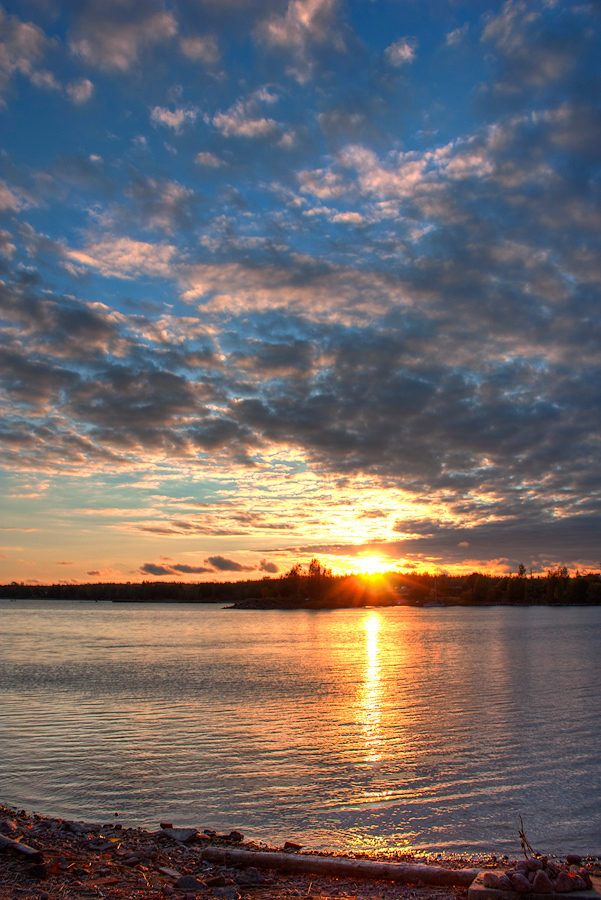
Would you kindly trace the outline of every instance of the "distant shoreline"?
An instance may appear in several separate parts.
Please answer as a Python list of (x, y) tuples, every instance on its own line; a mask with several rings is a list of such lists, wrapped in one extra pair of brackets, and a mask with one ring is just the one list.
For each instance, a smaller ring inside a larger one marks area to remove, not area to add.
[(469, 575), (455, 576), (444, 574), (412, 574), (394, 571), (373, 576), (357, 575), (333, 575), (314, 560), (306, 571), (299, 564), (283, 575), (240, 581), (184, 582), (150, 581), (119, 583), (28, 584), (13, 582), (0, 586), (0, 600), (76, 600), (149, 603), (221, 604), (236, 609), (325, 609), (403, 606), (426, 608), (460, 606), (601, 606), (601, 572), (570, 575), (565, 567), (559, 567), (542, 575), (528, 574), (521, 563), (517, 574), (497, 576), (474, 572)]
[(317, 611), (383, 609), (397, 608), (414, 609), (485, 608), (593, 608), (601, 606), (600, 602), (580, 603), (555, 603), (535, 602), (529, 603), (505, 601), (491, 602), (481, 602), (415, 603), (390, 602), (370, 603), (329, 604), (325, 602), (306, 603), (301, 601), (297, 602), (273, 601), (254, 598), (234, 603), (226, 599), (196, 600), (186, 600), (178, 598), (102, 598), (94, 599), (83, 597), (48, 597), (0, 597), (4, 602), (28, 602), (32, 601), (53, 602), (66, 601), (70, 602), (151, 605), (220, 606), (225, 610), (288, 611), (300, 610)]

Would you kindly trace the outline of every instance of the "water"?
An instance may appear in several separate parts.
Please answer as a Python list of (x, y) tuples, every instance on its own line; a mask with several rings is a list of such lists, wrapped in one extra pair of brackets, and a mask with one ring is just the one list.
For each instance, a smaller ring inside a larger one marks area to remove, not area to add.
[(94, 821), (111, 821), (116, 811), (123, 823), (153, 828), (166, 819), (180, 825), (242, 830), (246, 837), (275, 845), (289, 838), (313, 849), (406, 850), (447, 853), (517, 852), (520, 814), (530, 841), (540, 852), (601, 854), (601, 608), (470, 608), (313, 611), (226, 611), (217, 606), (0, 601), (0, 801), (43, 814)]

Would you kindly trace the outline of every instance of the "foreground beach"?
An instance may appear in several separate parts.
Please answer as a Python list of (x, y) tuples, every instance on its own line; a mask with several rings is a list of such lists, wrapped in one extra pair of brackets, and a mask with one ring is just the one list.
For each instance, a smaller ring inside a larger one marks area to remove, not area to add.
[[(405, 873), (406, 883), (378, 877), (378, 866), (370, 877), (356, 877), (357, 868), (370, 868), (366, 854), (311, 854), (309, 860), (298, 845), (288, 842), (278, 849), (247, 841), (237, 831), (226, 835), (175, 827), (165, 822), (154, 832), (121, 826), (117, 821), (106, 824), (82, 823), (46, 817), (0, 806), (0, 900), (31, 897), (40, 900), (67, 900), (99, 897), (109, 900), (181, 898), (185, 897), (268, 900), (280, 898), (302, 898), (306, 900), (371, 900), (375, 898), (414, 900), (464, 900), (475, 870), (509, 868), (511, 861), (506, 857), (416, 857), (412, 854), (371, 857), (372, 862), (396, 863)], [(581, 861), (592, 875), (601, 875), (600, 859), (590, 857)], [(299, 873), (284, 869), (305, 864), (319, 871)], [(258, 865), (249, 865), (247, 854), (253, 854)], [(231, 864), (237, 857), (246, 859), (243, 865)], [(273, 861), (273, 869), (266, 865), (267, 853)], [(323, 874), (328, 868), (339, 874)]]

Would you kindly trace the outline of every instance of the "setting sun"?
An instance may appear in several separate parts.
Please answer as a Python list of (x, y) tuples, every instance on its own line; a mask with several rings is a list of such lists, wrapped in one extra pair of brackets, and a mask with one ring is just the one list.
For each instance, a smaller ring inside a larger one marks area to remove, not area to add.
[(368, 575), (380, 574), (390, 568), (390, 563), (385, 562), (379, 556), (367, 556), (360, 559), (362, 573), (363, 572)]

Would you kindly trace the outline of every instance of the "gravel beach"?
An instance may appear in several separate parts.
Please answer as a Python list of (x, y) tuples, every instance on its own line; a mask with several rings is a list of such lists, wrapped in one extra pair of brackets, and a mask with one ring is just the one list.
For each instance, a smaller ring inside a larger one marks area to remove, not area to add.
[[(511, 861), (504, 857), (418, 857), (411, 854), (368, 857), (364, 854), (310, 853), (311, 858), (320, 857), (315, 867), (323, 869), (343, 861), (371, 860), (407, 866), (412, 878), (406, 884), (385, 879), (284, 871), (274, 863), (305, 857), (302, 848), (291, 842), (273, 848), (247, 840), (237, 831), (224, 836), (208, 830), (174, 827), (172, 822), (157, 823), (156, 832), (122, 826), (117, 819), (110, 823), (85, 823), (45, 817), (0, 805), (0, 899), (33, 898), (40, 900), (70, 900), (74, 898), (105, 898), (109, 900), (183, 898), (235, 900), (276, 900), (281, 897), (308, 900), (396, 900), (466, 900), (466, 870), (509, 868)], [(426, 867), (421, 871), (450, 870), (444, 877), (459, 882), (440, 887), (424, 883), (415, 870), (416, 865)], [(235, 858), (252, 852), (260, 865), (234, 866), (226, 860), (226, 850)], [(593, 875), (601, 874), (599, 859), (588, 858), (582, 862)], [(265, 853), (273, 853), (274, 868), (267, 867)]]

